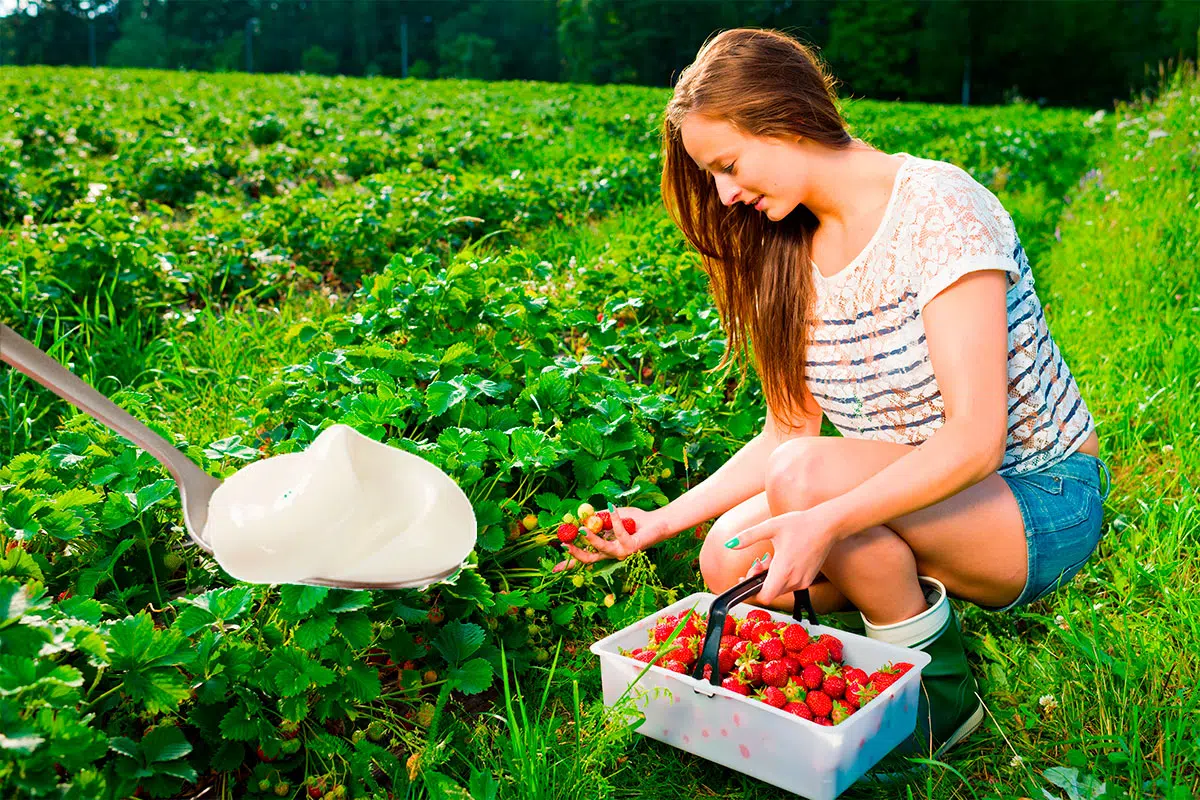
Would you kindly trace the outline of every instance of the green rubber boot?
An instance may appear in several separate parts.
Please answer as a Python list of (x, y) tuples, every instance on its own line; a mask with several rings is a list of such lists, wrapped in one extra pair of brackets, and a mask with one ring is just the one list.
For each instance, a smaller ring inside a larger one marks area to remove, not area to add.
[[(932, 658), (931, 662), (922, 670), (916, 729), (913, 735), (900, 744), (892, 753), (903, 758), (916, 757), (938, 759), (977, 728), (982, 722), (985, 712), (978, 694), (978, 686), (971, 672), (957, 619), (943, 584), (931, 577), (918, 576), (930, 607), (912, 619), (877, 627), (863, 616), (868, 638), (922, 650)], [(886, 760), (902, 768), (896, 772), (868, 773), (877, 779), (908, 778), (918, 766), (906, 761), (907, 768), (890, 757)], [(877, 770), (885, 769), (882, 761)]]

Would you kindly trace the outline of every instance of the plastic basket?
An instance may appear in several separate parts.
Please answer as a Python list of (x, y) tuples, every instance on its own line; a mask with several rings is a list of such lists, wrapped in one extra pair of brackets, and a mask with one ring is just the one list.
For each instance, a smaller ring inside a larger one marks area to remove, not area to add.
[[(758, 589), (766, 575), (761, 572), (718, 597), (706, 592), (695, 593), (593, 644), (590, 649), (600, 658), (604, 703), (611, 708), (628, 689), (636, 707), (646, 717), (636, 732), (813, 800), (833, 800), (871, 768), (915, 730), (921, 671), (931, 660), (923, 651), (889, 644), (815, 623), (806, 592), (797, 592), (797, 609), (803, 600), (811, 620), (799, 619), (812, 635), (831, 633), (844, 642), (843, 660), (870, 673), (889, 662), (905, 661), (914, 665), (899, 680), (840, 724), (832, 727), (823, 726), (722, 688), (715, 664), (726, 613), (744, 615), (757, 607), (739, 603)], [(649, 666), (619, 652), (645, 645), (654, 621), (661, 616), (689, 609), (709, 613), (708, 636), (693, 675), (678, 674), (657, 665)], [(702, 678), (705, 663), (714, 665), (711, 680)], [(793, 621), (785, 614), (768, 610), (774, 620)]]

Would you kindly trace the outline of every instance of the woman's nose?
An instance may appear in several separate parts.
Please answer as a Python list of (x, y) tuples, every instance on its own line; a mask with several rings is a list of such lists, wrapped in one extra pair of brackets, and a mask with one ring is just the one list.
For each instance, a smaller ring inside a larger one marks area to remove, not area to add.
[(727, 176), (719, 175), (715, 177), (717, 191), (724, 206), (731, 206), (736, 200), (740, 190)]

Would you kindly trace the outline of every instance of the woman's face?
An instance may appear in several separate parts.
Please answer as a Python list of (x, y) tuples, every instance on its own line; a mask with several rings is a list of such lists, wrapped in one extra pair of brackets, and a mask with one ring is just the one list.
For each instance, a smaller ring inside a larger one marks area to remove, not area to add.
[(727, 122), (693, 113), (686, 116), (680, 127), (684, 148), (701, 169), (711, 174), (722, 203), (727, 206), (737, 203), (745, 203), (766, 214), (771, 221), (783, 219), (800, 203), (801, 187), (795, 178), (804, 159), (798, 146), (779, 139), (750, 136), (740, 131)]

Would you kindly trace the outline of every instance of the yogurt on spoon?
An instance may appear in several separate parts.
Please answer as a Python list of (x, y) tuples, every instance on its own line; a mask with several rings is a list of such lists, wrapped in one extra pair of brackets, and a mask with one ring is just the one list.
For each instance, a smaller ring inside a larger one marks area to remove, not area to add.
[(336, 424), (323, 431), (304, 452), (279, 455), (248, 464), (223, 482), (209, 501), (209, 516), (203, 532), (217, 561), (233, 578), (256, 583), (298, 583), (316, 579), (383, 584), (423, 580), (458, 568), (476, 545), (477, 522), (468, 497), (449, 475), (424, 458), (372, 440), (346, 425)]

